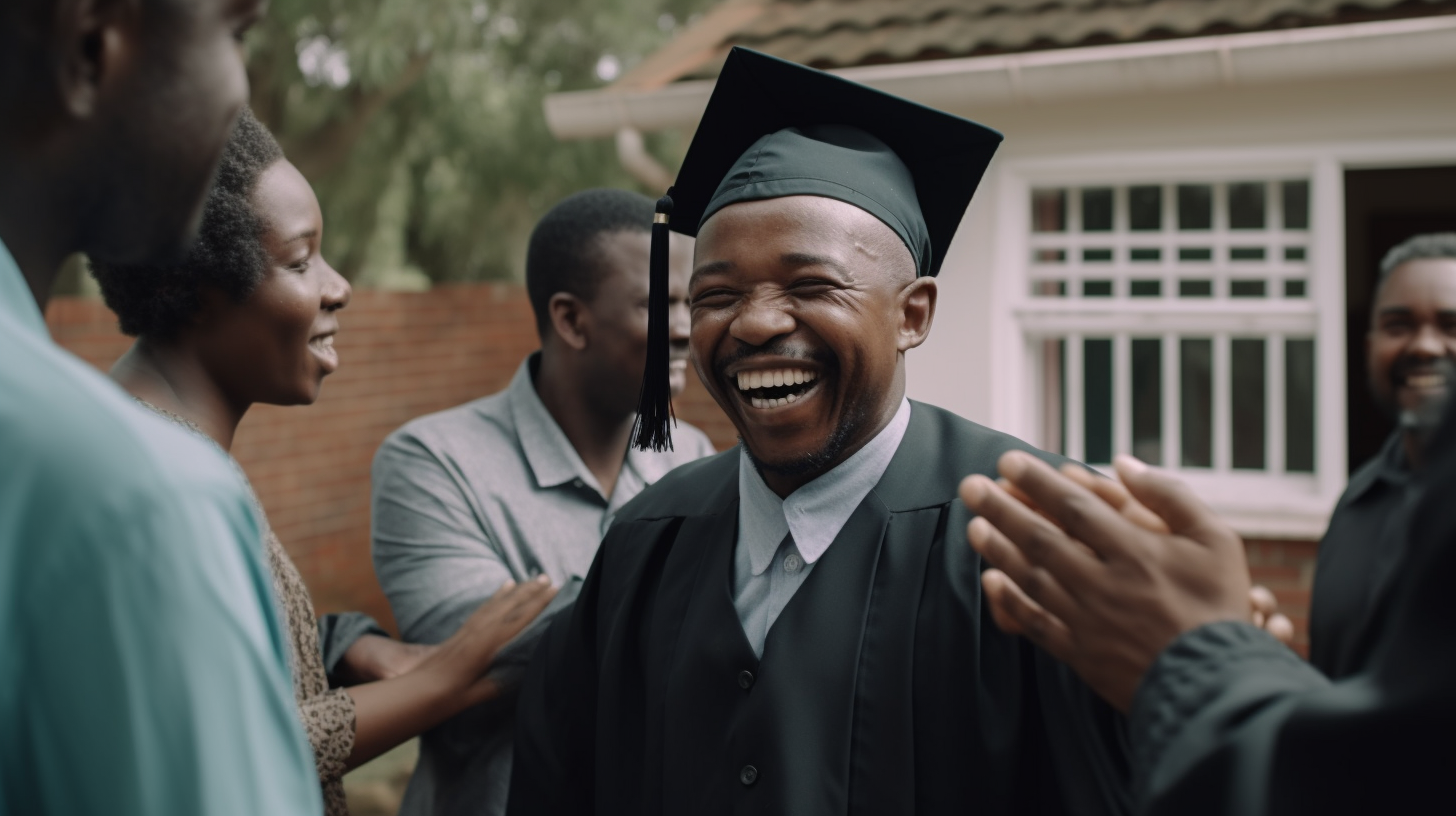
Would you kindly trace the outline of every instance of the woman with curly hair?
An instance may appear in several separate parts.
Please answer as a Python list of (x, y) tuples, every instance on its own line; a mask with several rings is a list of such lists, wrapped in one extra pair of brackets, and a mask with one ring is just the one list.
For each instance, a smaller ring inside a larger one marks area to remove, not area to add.
[[(295, 405), (315, 402), (323, 380), (340, 363), (332, 341), (339, 328), (337, 313), (349, 303), (351, 287), (321, 256), (322, 216), (313, 190), (260, 122), (245, 110), (228, 145), (202, 215), (199, 238), (185, 259), (170, 265), (122, 266), (98, 263), (92, 267), (106, 301), (119, 317), (122, 331), (138, 339), (112, 369), (112, 377), (145, 406), (230, 450), (238, 424), (252, 403)], [(271, 530), (266, 531), (266, 550), (276, 593), (290, 633), (293, 682), (302, 721), (314, 751), (328, 816), (347, 815), (341, 780), (344, 772), (467, 708), (497, 695), (501, 689), (487, 674), (498, 651), (543, 610), (555, 592), (544, 579), (507, 588), (485, 603), (454, 637), (436, 647), (414, 647), (375, 637), (368, 657), (340, 667), (337, 674), (375, 681), (331, 690), (320, 649), (314, 610), (300, 575)]]

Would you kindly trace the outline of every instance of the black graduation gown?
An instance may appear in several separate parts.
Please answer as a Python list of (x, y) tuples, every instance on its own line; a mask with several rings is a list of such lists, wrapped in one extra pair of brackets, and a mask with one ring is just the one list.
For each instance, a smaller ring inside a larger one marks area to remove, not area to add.
[(930, 406), (915, 402), (905, 437), (879, 484), (863, 501), (770, 630), (761, 661), (753, 656), (730, 599), (738, 501), (738, 450), (680, 467), (625, 507), (607, 534), (573, 611), (552, 624), (529, 669), (520, 701), (509, 814), (903, 814), (1122, 813), (1130, 803), (1125, 721), (1066, 669), (1027, 643), (997, 630), (982, 600), (979, 558), (965, 540), (968, 512), (954, 492), (965, 474), (992, 474), (999, 454), (1025, 444)]
[(1141, 811), (1150, 814), (1268, 816), (1304, 814), (1456, 812), (1450, 777), (1456, 762), (1456, 506), (1456, 405), (1454, 401), (1440, 436), (1430, 447), (1430, 467), (1411, 485), (1414, 508), (1400, 532), (1405, 542), (1369, 542), (1373, 546), (1402, 549), (1402, 563), (1371, 611), (1368, 630), (1369, 656), (1359, 672), (1333, 682), (1256, 627), (1232, 622), (1202, 627), (1179, 638), (1158, 660), (1140, 686), (1131, 715)]

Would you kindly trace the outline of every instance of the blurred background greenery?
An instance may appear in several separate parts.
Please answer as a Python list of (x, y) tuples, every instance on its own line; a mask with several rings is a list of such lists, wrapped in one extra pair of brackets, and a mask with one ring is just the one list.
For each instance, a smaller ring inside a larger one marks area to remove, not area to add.
[[(279, 136), (289, 157), (314, 184), (325, 210), (325, 252), (335, 267), (359, 284), (409, 288), (433, 282), (518, 278), (523, 268), (525, 242), (535, 221), (559, 198), (590, 185), (638, 186), (619, 166), (612, 141), (558, 143), (547, 130), (541, 102), (549, 92), (604, 86), (667, 40), (711, 2), (707, 0), (273, 0), (265, 20), (247, 39), (254, 110)], [(648, 148), (674, 167), (684, 148), (680, 137), (670, 134), (649, 140)]]
[[(619, 165), (612, 140), (557, 142), (547, 129), (541, 106), (546, 93), (604, 86), (662, 44), (713, 3), (709, 0), (272, 0), (265, 18), (246, 39), (254, 112), (277, 133), (288, 156), (314, 185), (325, 214), (325, 256), (357, 285), (419, 290), (437, 282), (520, 279), (529, 229), (554, 202), (576, 190), (598, 185), (643, 189)], [(648, 150), (674, 168), (686, 147), (681, 133), (649, 136)], [(56, 289), (59, 295), (95, 290), (75, 261)]]

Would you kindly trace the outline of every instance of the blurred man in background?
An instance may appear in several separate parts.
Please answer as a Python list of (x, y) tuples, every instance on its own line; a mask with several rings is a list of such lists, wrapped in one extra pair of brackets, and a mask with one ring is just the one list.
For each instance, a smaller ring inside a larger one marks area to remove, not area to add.
[(1331, 679), (1352, 675), (1364, 667), (1374, 646), (1373, 635), (1380, 627), (1379, 616), (1389, 612), (1383, 601), (1392, 578), (1404, 560), (1404, 534), (1414, 497), (1410, 488), (1414, 473), (1423, 466), (1423, 453), (1443, 413), (1456, 370), (1456, 232), (1416, 236), (1393, 248), (1382, 261), (1366, 346), (1369, 386), (1377, 403), (1397, 424), (1378, 455), (1355, 473), (1334, 512), (1319, 549), (1310, 616), (1310, 661)]
[[(619, 508), (674, 467), (714, 452), (710, 442), (697, 428), (679, 422), (676, 450), (660, 453), (628, 450), (646, 354), (649, 250), (654, 203), (637, 193), (599, 188), (574, 195), (557, 204), (534, 229), (528, 249), (526, 279), (542, 347), (524, 361), (506, 391), (411, 422), (390, 436), (377, 454), (373, 470), (373, 552), (377, 572), (406, 640), (435, 644), (453, 634), (467, 615), (510, 579), (521, 583), (544, 572), (563, 590), (556, 607), (565, 603), (591, 564), (601, 538)], [(503, 813), (510, 776), (515, 701), (513, 696), (470, 711), (422, 738), (420, 759), (400, 811), (407, 816), (459, 816)], [(679, 237), (670, 250), (671, 375), (675, 394), (686, 385), (688, 318), (685, 296), (692, 255), (691, 239)]]
[(322, 812), (320, 793), (292, 694), (257, 519), (242, 477), (219, 450), (138, 406), (101, 373), (53, 345), (42, 313), (63, 258), (76, 251), (117, 263), (163, 262), (181, 255), (195, 233), (208, 184), (249, 90), (238, 43), (264, 5), (258, 0), (7, 0), (0, 11), (0, 381), (0, 689), (0, 814), (135, 814), (139, 816), (305, 816)]

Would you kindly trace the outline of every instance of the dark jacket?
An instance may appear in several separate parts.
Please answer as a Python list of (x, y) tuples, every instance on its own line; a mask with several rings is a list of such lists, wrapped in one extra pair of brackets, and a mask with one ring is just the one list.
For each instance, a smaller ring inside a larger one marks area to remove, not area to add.
[(1407, 495), (1413, 504), (1399, 541), (1372, 541), (1371, 545), (1404, 552), (1402, 563), (1370, 611), (1368, 656), (1358, 672), (1334, 682), (1257, 628), (1242, 623), (1218, 623), (1186, 633), (1162, 654), (1138, 690), (1131, 713), (1141, 810), (1150, 814), (1254, 816), (1296, 814), (1451, 812), (1450, 774), (1456, 758), (1456, 586), (1456, 405), (1455, 401), (1429, 451), (1430, 463), (1413, 482)]
[(510, 814), (905, 814), (1122, 813), (1129, 807), (1123, 720), (1062, 666), (1027, 644), (996, 629), (981, 596), (981, 560), (966, 542), (967, 508), (954, 496), (958, 482), (969, 473), (993, 474), (998, 456), (1027, 445), (931, 406), (915, 402), (906, 435), (878, 486), (867, 496), (771, 629), (760, 661), (747, 644), (730, 595), (738, 499), (737, 450), (681, 467), (626, 506), (607, 535), (574, 610), (551, 627), (528, 672), (520, 703)]

